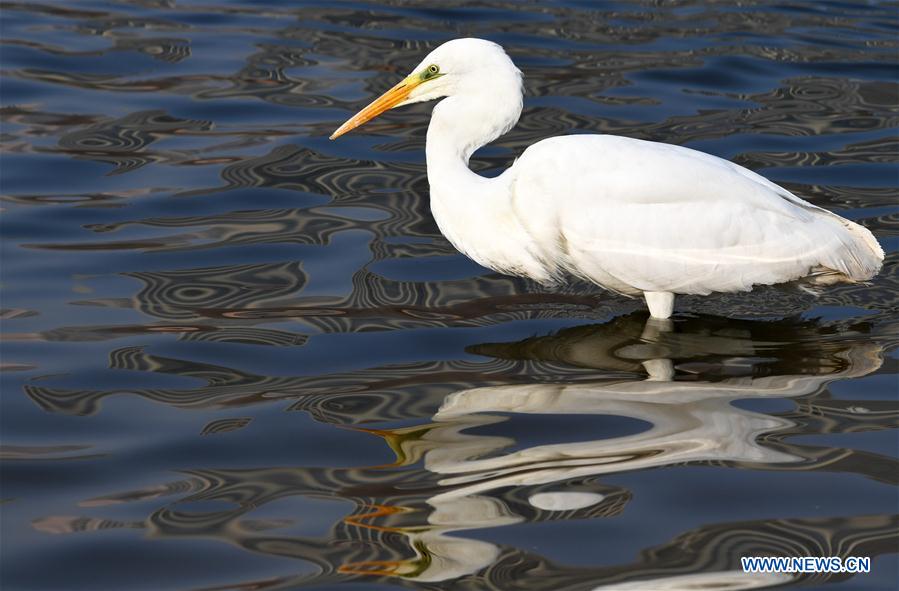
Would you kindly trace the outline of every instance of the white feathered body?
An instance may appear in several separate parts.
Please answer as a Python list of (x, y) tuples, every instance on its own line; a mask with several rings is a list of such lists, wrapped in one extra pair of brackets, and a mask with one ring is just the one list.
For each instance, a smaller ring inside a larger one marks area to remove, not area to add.
[(803, 280), (816, 284), (864, 281), (874, 276), (882, 265), (883, 251), (871, 233), (859, 225), (809, 203), (755, 173), (720, 158), (678, 146), (607, 135), (570, 135), (543, 140), (526, 149), (512, 167), (496, 178), (481, 177), (467, 168), (471, 153), (514, 127), (522, 111), (521, 73), (500, 46), (480, 39), (455, 39), (433, 50), (407, 78), (339, 128), (333, 138), (394, 106), (437, 99), (428, 129), (426, 153), (432, 212), (440, 228), (457, 249), (488, 268), (550, 284), (570, 274), (627, 295), (644, 294), (653, 317), (666, 318), (672, 313), (674, 294), (702, 294), (750, 290), (754, 286)]
[(881, 248), (867, 229), (807, 202), (757, 174), (725, 160), (682, 147), (615, 136), (581, 135), (557, 137), (539, 142), (525, 151), (515, 165), (494, 181), (493, 191), (463, 222), (443, 211), (442, 202), (460, 199), (458, 194), (442, 197), (438, 186), (433, 211), (439, 225), (455, 246), (480, 263), (497, 271), (529, 277), (548, 284), (569, 274), (587, 279), (613, 291), (635, 295), (646, 291), (685, 294), (744, 291), (755, 285), (768, 285), (804, 279), (819, 284), (868, 280), (879, 271), (883, 257)]

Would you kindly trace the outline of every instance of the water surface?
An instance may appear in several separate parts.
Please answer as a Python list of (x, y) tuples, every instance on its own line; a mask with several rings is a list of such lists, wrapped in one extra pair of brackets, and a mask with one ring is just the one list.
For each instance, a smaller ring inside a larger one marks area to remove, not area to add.
[[(827, 2), (742, 3), (482, 2), (187, 2), (140, 0), (61, 2), (3, 3), (0, 162), (2, 245), (2, 445), (0, 582), (4, 590), (234, 589), (734, 589), (775, 587), (893, 589), (899, 576), (897, 313), (899, 94), (895, 4)], [(526, 75), (525, 112), (515, 130), (474, 156), (472, 167), (492, 176), (538, 139), (565, 133), (612, 133), (694, 147), (735, 161), (872, 230), (888, 252), (883, 272), (869, 285), (835, 287), (819, 297), (780, 288), (704, 298), (682, 297), (672, 325), (649, 322), (642, 304), (580, 284), (554, 292), (482, 269), (452, 250), (431, 219), (423, 151), (429, 104), (398, 110), (332, 143), (326, 137), (353, 112), (396, 82), (434, 46), (459, 36), (481, 36), (502, 43)], [(872, 556), (871, 574), (743, 575), (740, 556)]]

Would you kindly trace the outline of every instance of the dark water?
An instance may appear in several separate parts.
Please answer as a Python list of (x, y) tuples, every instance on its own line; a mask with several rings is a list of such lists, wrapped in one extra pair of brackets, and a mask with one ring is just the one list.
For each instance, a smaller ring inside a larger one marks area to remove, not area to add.
[[(182, 2), (155, 0), (61, 2), (5, 2), (2, 8), (2, 308), (2, 590), (239, 589), (740, 589), (782, 585), (870, 590), (896, 588), (899, 544), (897, 436), (897, 195), (899, 10), (891, 3), (516, 3)], [(429, 214), (423, 150), (429, 104), (397, 111), (334, 143), (326, 139), (333, 129), (445, 39), (477, 35), (503, 43), (527, 77), (526, 109), (516, 130), (476, 155), (472, 166), (491, 175), (537, 139), (577, 130), (620, 134), (687, 145), (734, 160), (873, 230), (889, 254), (883, 271), (870, 285), (834, 288), (819, 298), (782, 289), (763, 289), (748, 295), (681, 299), (673, 330), (647, 323), (642, 304), (578, 285), (558, 294), (488, 272), (452, 251)], [(873, 557), (871, 574), (742, 575), (739, 558), (751, 555)]]

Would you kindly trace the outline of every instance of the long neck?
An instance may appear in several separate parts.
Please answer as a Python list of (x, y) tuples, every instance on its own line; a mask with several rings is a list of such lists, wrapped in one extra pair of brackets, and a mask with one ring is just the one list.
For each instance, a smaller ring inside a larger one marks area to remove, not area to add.
[(457, 194), (469, 183), (480, 183), (487, 180), (468, 169), (469, 157), (480, 147), (494, 140), (515, 125), (521, 113), (522, 103), (520, 85), (516, 84), (501, 92), (463, 94), (447, 97), (434, 107), (427, 135), (426, 149), (428, 177), (433, 198), (441, 198), (449, 192)]
[(442, 233), (459, 250), (482, 265), (498, 271), (531, 276), (540, 280), (549, 278), (545, 266), (527, 253), (528, 236), (526, 229), (509, 214), (511, 197), (510, 186), (512, 175), (503, 174), (495, 178), (482, 177), (468, 168), (469, 158), (475, 150), (504, 133), (516, 123), (521, 111), (521, 86), (516, 84), (506, 97), (496, 95), (458, 94), (445, 99), (434, 108), (427, 136), (427, 164), (432, 214)]

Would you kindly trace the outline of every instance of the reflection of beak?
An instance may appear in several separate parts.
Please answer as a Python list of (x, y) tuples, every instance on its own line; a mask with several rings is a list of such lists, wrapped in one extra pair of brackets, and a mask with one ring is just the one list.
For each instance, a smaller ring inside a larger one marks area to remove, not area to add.
[(407, 513), (413, 510), (402, 506), (391, 506), (374, 504), (369, 506), (374, 510), (368, 513), (346, 516), (342, 521), (347, 524), (378, 531), (402, 532), (406, 528), (400, 527), (385, 527), (372, 524), (363, 523), (362, 520), (369, 519), (374, 519), (401, 513)]
[(382, 113), (398, 105), (407, 99), (412, 90), (421, 83), (419, 78), (409, 76), (389, 90), (348, 120), (335, 131), (329, 138), (333, 140), (373, 119)]
[(405, 578), (417, 578), (431, 566), (433, 557), (425, 544), (419, 541), (412, 544), (417, 556), (413, 558), (398, 560), (376, 561), (360, 561), (342, 565), (338, 568), (338, 572), (346, 574), (353, 574), (383, 576), (397, 576)]
[(404, 466), (417, 462), (432, 445), (419, 441), (431, 430), (439, 425), (432, 424), (395, 429), (378, 429), (352, 428), (356, 431), (376, 435), (384, 439), (395, 455), (396, 460), (391, 463), (370, 467), (375, 469)]
[(351, 574), (381, 576), (402, 576), (408, 571), (415, 571), (414, 567), (408, 567), (406, 561), (361, 561), (339, 566), (338, 571), (343, 574)]

